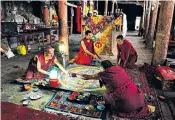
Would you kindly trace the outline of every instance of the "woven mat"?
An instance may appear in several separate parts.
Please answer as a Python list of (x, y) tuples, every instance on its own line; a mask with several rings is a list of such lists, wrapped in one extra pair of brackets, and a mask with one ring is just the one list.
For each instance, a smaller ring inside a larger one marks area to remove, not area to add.
[(88, 104), (81, 104), (73, 102), (68, 101), (67, 99), (68, 97), (71, 93), (71, 91), (60, 91), (56, 93), (53, 97), (46, 105), (44, 111), (48, 111), (49, 109), (52, 110), (61, 111), (69, 113), (71, 113), (83, 116), (97, 118), (101, 118), (103, 112), (102, 111), (98, 111), (97, 109), (92, 110), (94, 111), (89, 111), (85, 109), (85, 106)]

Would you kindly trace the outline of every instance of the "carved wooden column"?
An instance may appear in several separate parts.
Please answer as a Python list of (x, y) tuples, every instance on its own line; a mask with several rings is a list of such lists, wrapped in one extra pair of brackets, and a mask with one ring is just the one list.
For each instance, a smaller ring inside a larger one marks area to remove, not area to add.
[(158, 22), (158, 26), (156, 36), (156, 41), (154, 54), (153, 58), (153, 62), (151, 62), (155, 65), (161, 64), (164, 63), (165, 60), (167, 56), (168, 45), (169, 43), (170, 30), (172, 22), (174, 7), (174, 2), (172, 1), (163, 1), (161, 2), (159, 18)]
[(146, 41), (145, 48), (152, 48), (153, 47), (153, 43), (155, 30), (156, 23), (157, 19), (157, 15), (158, 11), (159, 3), (158, 1), (153, 1), (151, 10), (150, 19), (149, 27), (148, 32), (146, 37)]
[(44, 2), (44, 7), (43, 5), (44, 9), (43, 11), (44, 17), (44, 22), (47, 26), (49, 23), (49, 11), (47, 2)]
[(64, 43), (65, 47), (65, 53), (67, 57), (67, 60), (69, 60), (69, 52), (68, 37), (68, 22), (67, 9), (67, 5), (65, 3), (68, 1), (66, 0), (61, 0), (59, 1), (58, 2), (58, 8), (59, 22), (59, 43)]
[(107, 16), (108, 12), (108, 0), (105, 0), (105, 8), (104, 15)]
[(150, 18), (150, 13), (151, 5), (151, 1), (147, 1), (147, 5), (148, 5), (146, 10), (146, 14), (145, 25), (145, 33), (143, 37), (146, 38), (147, 33), (148, 33), (149, 24)]

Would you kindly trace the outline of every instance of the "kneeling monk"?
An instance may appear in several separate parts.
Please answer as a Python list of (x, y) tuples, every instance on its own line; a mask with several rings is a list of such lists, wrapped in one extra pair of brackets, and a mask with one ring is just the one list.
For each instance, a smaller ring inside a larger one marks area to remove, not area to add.
[(36, 79), (40, 80), (38, 79), (43, 79), (49, 76), (49, 71), (48, 73), (49, 68), (51, 68), (53, 64), (56, 64), (66, 75), (67, 73), (67, 72), (58, 61), (56, 57), (54, 55), (54, 48), (53, 48), (49, 45), (48, 47), (47, 45), (46, 51), (41, 52), (33, 57), (30, 61), (26, 72), (26, 80)]
[(81, 40), (81, 44), (80, 49), (78, 53), (75, 57), (75, 58), (70, 61), (71, 63), (74, 62), (77, 64), (87, 65), (91, 65), (93, 59), (96, 59), (98, 57), (95, 51), (94, 46), (94, 41), (92, 39), (92, 35), (91, 31), (87, 30), (85, 33), (85, 38)]
[(131, 68), (135, 68), (136, 66), (135, 67), (135, 63), (137, 60), (137, 53), (133, 46), (128, 40), (124, 39), (122, 35), (118, 35), (116, 39), (117, 39), (117, 44), (118, 54), (117, 63), (120, 57), (121, 61), (121, 65), (124, 67)]
[(101, 64), (104, 69), (104, 71), (94, 75), (81, 75), (86, 79), (96, 79), (101, 81), (105, 86), (107, 90), (106, 91), (104, 94), (104, 99), (106, 102), (106, 103), (111, 105), (112, 106), (112, 110), (116, 112), (114, 113), (121, 117), (132, 118), (138, 118), (146, 116), (149, 114), (148, 108), (144, 101), (144, 96), (142, 91), (131, 81), (123, 68), (119, 66), (114, 66), (110, 61), (106, 60), (104, 61), (102, 61)]

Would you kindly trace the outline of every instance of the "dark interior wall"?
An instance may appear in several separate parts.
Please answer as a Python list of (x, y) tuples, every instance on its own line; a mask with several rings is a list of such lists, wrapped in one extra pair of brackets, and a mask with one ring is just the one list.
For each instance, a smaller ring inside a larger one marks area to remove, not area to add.
[(142, 16), (143, 12), (143, 8), (141, 6), (137, 6), (134, 4), (118, 4), (118, 7), (121, 9), (123, 9), (123, 12), (126, 14), (127, 18), (127, 22), (128, 26), (127, 24), (128, 30), (135, 30), (135, 21), (137, 16), (143, 17)]
[[(120, 9), (123, 9), (123, 11), (127, 16), (128, 30), (135, 30), (135, 24), (136, 16), (138, 16), (142, 17), (143, 12), (143, 8), (142, 6), (138, 6), (134, 4), (118, 4), (116, 7), (116, 4), (114, 8), (116, 9), (118, 5), (119, 10)], [(100, 15), (104, 15), (105, 2), (103, 1), (99, 1), (98, 4), (98, 10)], [(112, 8), (112, 3), (110, 0), (108, 3), (108, 12), (111, 12)], [(95, 1), (94, 8), (97, 9), (97, 4)]]
[(31, 4), (33, 11), (33, 13), (35, 16), (40, 18), (41, 16), (41, 2), (39, 1), (32, 1)]

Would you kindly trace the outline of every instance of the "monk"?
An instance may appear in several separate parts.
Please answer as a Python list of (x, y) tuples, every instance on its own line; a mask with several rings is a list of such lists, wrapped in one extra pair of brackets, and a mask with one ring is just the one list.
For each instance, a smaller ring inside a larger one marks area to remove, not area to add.
[(54, 48), (53, 48), (49, 45), (48, 47), (47, 45), (46, 51), (43, 51), (36, 55), (30, 60), (26, 73), (26, 80), (37, 79), (37, 80), (41, 80), (48, 77), (49, 76), (49, 72), (47, 71), (54, 65), (52, 64), (56, 64), (58, 67), (59, 68), (66, 74), (68, 73), (62, 66), (58, 61), (56, 57), (54, 55)]
[(80, 49), (78, 53), (75, 57), (75, 58), (70, 61), (71, 64), (73, 62), (77, 64), (87, 65), (91, 65), (93, 59), (99, 58), (98, 57), (98, 56), (95, 51), (94, 48), (94, 41), (92, 39), (92, 32), (88, 30), (85, 32), (85, 38), (81, 40), (81, 44)]
[(142, 91), (130, 80), (128, 76), (125, 72), (124, 68), (123, 68), (120, 66), (115, 66), (108, 60), (104, 60), (106, 61), (102, 61), (101, 64), (104, 69), (104, 71), (94, 75), (81, 75), (86, 79), (93, 79), (100, 80), (105, 86), (107, 90), (106, 91), (104, 94), (104, 99), (106, 102), (106, 103), (111, 105), (112, 109), (112, 111), (115, 111), (115, 114), (119, 115), (120, 117), (131, 118), (139, 118), (148, 115), (148, 108), (144, 101), (144, 96)]
[(119, 58), (121, 59), (121, 63), (119, 63), (123, 66), (121, 67), (131, 68), (131, 69), (136, 67), (135, 64), (136, 61), (137, 63), (137, 53), (133, 46), (128, 40), (124, 39), (125, 38), (121, 35), (119, 35), (116, 37), (117, 43), (118, 54), (117, 63), (118, 63)]

